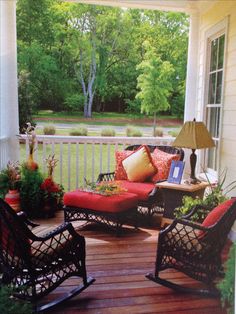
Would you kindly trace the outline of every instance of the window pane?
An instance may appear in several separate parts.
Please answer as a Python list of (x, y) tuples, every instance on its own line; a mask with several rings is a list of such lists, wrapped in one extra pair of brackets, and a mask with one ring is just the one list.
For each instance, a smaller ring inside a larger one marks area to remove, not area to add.
[(217, 69), (217, 51), (218, 43), (218, 39), (216, 39), (211, 42), (211, 52), (210, 67), (210, 71), (213, 71)]
[(214, 138), (218, 138), (219, 136), (219, 131), (220, 113), (220, 108), (216, 107), (211, 107), (213, 108), (208, 108), (208, 113), (207, 111), (208, 119), (208, 127), (209, 131)]
[(207, 167), (213, 169), (217, 170), (217, 154), (218, 142), (216, 142), (216, 146), (212, 148), (208, 149), (208, 158)]
[(216, 81), (216, 73), (212, 73), (211, 75), (210, 73), (209, 86), (208, 103), (209, 104), (214, 104), (215, 102), (215, 97)]
[(218, 69), (219, 69), (223, 68), (224, 56), (224, 49), (225, 35), (222, 35), (219, 39), (219, 47), (218, 62)]
[(220, 104), (221, 102), (222, 89), (222, 85), (223, 71), (219, 71), (217, 74), (217, 79), (216, 94), (216, 104)]

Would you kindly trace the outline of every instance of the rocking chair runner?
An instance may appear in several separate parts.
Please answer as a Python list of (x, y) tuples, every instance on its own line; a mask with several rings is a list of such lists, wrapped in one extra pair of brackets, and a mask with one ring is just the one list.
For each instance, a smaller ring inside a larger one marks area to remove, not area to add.
[[(160, 232), (159, 237), (155, 270), (155, 274), (149, 274), (145, 276), (155, 282), (181, 292), (196, 293), (214, 297), (219, 295), (218, 291), (214, 286), (214, 281), (219, 277), (223, 275), (223, 270), (221, 258), (221, 253), (226, 242), (228, 234), (236, 218), (236, 197), (220, 205), (209, 213), (202, 225), (185, 220), (192, 216), (201, 206), (196, 206), (189, 215), (187, 215), (181, 219), (175, 219), (172, 224)], [(168, 268), (173, 268), (182, 272), (192, 278), (204, 283), (208, 289), (197, 289), (184, 287), (159, 277), (159, 273)]]
[[(72, 297), (81, 292), (94, 282), (94, 278), (88, 278), (86, 273), (85, 258), (85, 241), (84, 237), (78, 234), (70, 223), (64, 224), (44, 235), (37, 235), (33, 233), (27, 225), (36, 226), (25, 219), (24, 215), (17, 215), (11, 207), (0, 198), (0, 258), (1, 268), (3, 272), (2, 279), (2, 284), (10, 284), (17, 288), (17, 297), (28, 300), (35, 304), (36, 311), (39, 312), (50, 308)], [(48, 294), (58, 286), (65, 280), (72, 276), (76, 276), (80, 277), (80, 285), (62, 297), (47, 304), (40, 306), (36, 305), (41, 298)]]

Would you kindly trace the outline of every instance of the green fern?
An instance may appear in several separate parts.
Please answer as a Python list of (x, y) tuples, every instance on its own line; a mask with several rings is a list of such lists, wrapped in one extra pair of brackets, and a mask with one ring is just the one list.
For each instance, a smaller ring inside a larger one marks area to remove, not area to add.
[(17, 299), (13, 297), (14, 291), (12, 288), (4, 285), (3, 284), (0, 288), (0, 313), (5, 314), (29, 314), (33, 313), (32, 306), (31, 304), (25, 301)]
[(229, 314), (233, 314), (234, 312), (234, 304), (235, 286), (234, 288), (235, 282), (235, 262), (236, 248), (236, 244), (234, 243), (231, 248), (229, 253), (229, 257), (225, 265), (226, 270), (224, 279), (218, 284), (218, 287), (221, 293), (221, 299), (222, 305), (227, 307), (228, 308), (228, 312)]

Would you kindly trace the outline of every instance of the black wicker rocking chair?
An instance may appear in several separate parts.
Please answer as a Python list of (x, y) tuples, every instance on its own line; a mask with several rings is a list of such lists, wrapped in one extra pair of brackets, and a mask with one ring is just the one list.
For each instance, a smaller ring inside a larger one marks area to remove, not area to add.
[[(221, 258), (221, 254), (232, 226), (236, 218), (236, 198), (234, 198), (233, 203), (218, 221), (213, 225), (209, 227), (204, 227), (197, 223), (191, 222), (187, 220), (198, 210), (200, 206), (196, 206), (189, 215), (184, 216), (185, 219), (175, 219), (172, 224), (160, 232), (157, 251), (157, 255), (154, 274), (151, 273), (146, 275), (147, 278), (155, 282), (180, 292), (193, 293), (199, 294), (210, 297), (218, 297), (219, 293), (215, 286), (215, 281), (224, 275)], [(168, 268), (172, 268), (182, 272), (188, 276), (202, 283), (200, 288), (191, 288), (183, 286), (159, 277), (159, 273)]]
[[(87, 277), (85, 262), (85, 241), (84, 237), (78, 234), (70, 223), (66, 223), (43, 235), (37, 235), (30, 230), (29, 225), (33, 227), (37, 226), (27, 220), (24, 215), (16, 214), (12, 208), (0, 198), (0, 257), (1, 269), (3, 273), (0, 284), (9, 284), (16, 288), (15, 296), (32, 302), (36, 312), (44, 311), (60, 303), (73, 297), (81, 292), (94, 282), (93, 278)], [(41, 298), (47, 295), (57, 287), (64, 281), (71, 276), (78, 276), (78, 286), (61, 297), (46, 304), (39, 304)]]
[[(150, 192), (148, 197), (147, 200), (143, 201), (140, 200), (138, 203), (138, 211), (142, 216), (147, 217), (148, 223), (149, 224), (151, 224), (152, 220), (152, 216), (155, 214), (163, 214), (164, 210), (164, 201), (163, 197), (162, 192), (159, 188), (155, 187), (154, 187), (152, 191)], [(176, 154), (180, 155), (180, 160), (184, 160), (184, 153), (183, 149), (170, 146), (166, 145), (146, 145), (148, 146), (151, 153), (157, 148), (162, 151), (171, 154)], [(98, 177), (97, 182), (107, 181), (111, 181), (115, 180), (115, 172), (111, 172), (107, 173), (100, 173)], [(127, 150), (134, 151), (140, 147), (140, 145), (132, 145), (125, 148), (125, 150)]]

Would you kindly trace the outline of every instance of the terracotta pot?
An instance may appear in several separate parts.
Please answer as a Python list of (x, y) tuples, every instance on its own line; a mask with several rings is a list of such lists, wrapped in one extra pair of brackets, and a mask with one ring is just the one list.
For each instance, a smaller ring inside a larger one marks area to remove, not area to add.
[(9, 190), (7, 194), (5, 196), (5, 201), (17, 212), (19, 212), (21, 210), (20, 207), (20, 194), (18, 190)]

